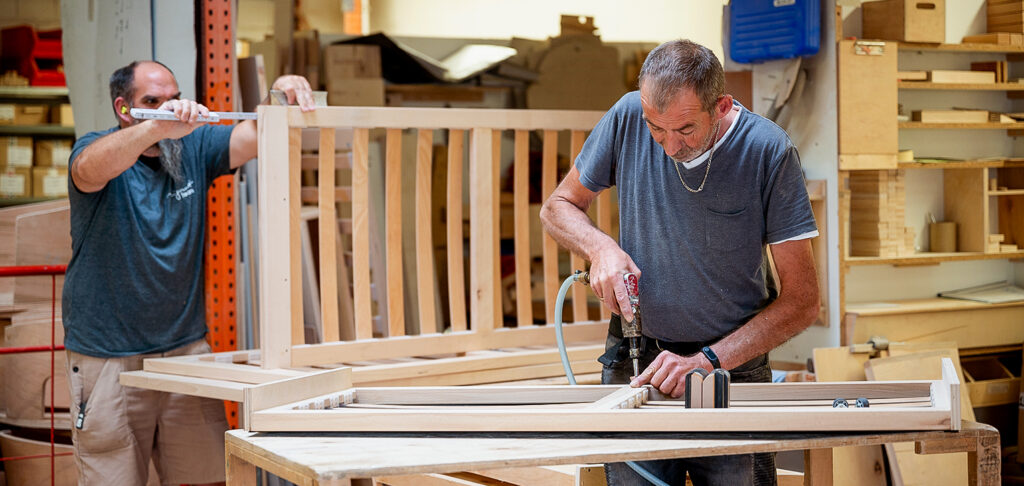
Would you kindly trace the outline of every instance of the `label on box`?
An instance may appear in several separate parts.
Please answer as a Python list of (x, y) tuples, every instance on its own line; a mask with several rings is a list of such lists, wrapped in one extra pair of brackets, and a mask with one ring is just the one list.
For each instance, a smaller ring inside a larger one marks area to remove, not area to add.
[(56, 169), (52, 169), (43, 177), (42, 186), (43, 195), (47, 197), (62, 196), (67, 194), (67, 177), (60, 175)]
[(53, 147), (52, 158), (52, 165), (67, 168), (71, 153), (71, 147), (63, 145), (56, 145)]
[(0, 174), (0, 195), (13, 196), (19, 196), (24, 195), (25, 189), (25, 177), (21, 174)]
[(0, 104), (0, 123), (13, 123), (15, 116), (15, 106), (12, 104)]
[(7, 165), (14, 167), (32, 167), (32, 154), (33, 154), (31, 146), (24, 146), (12, 144), (7, 146)]

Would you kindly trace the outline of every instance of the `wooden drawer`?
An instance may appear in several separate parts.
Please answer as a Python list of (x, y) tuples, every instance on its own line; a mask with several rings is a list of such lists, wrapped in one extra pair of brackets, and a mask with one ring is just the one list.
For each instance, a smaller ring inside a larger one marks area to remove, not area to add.
[(978, 359), (962, 359), (962, 365), (967, 388), (973, 406), (976, 408), (1017, 403), (1020, 392), (1020, 377), (1016, 376), (996, 358), (986, 357)]

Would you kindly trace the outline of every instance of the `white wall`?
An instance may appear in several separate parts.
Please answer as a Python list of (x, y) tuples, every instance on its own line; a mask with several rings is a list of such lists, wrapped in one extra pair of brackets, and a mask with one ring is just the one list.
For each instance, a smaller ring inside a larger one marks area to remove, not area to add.
[(564, 14), (592, 16), (603, 42), (662, 42), (683, 36), (712, 48), (721, 57), (721, 21), (723, 0), (642, 0), (627, 2), (616, 0), (488, 0), (374, 0), (370, 5), (370, 32), (383, 32), (389, 35), (417, 37), (456, 37), (490, 39), (507, 39), (514, 37), (541, 39), (558, 35), (560, 31), (560, 16)]

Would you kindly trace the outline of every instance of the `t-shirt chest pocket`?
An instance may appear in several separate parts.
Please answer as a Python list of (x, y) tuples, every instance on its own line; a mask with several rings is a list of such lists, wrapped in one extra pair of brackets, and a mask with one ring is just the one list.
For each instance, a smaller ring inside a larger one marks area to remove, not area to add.
[(755, 226), (755, 222), (751, 220), (752, 211), (745, 205), (737, 209), (722, 210), (709, 208), (705, 208), (706, 246), (711, 251), (732, 251), (758, 241), (758, 231)]

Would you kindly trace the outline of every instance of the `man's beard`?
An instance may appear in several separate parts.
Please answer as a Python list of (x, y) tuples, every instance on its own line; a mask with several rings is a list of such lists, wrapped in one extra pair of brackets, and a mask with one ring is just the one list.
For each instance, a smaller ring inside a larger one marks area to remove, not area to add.
[(684, 144), (671, 158), (676, 162), (680, 162), (680, 163), (692, 161), (701, 155), (707, 150), (710, 150), (710, 147), (713, 143), (719, 129), (719, 124), (717, 121), (714, 126), (697, 147), (690, 147)]
[(184, 178), (182, 162), (183, 143), (181, 139), (164, 139), (159, 141), (157, 145), (160, 151), (159, 159), (162, 167), (177, 185), (182, 185)]

